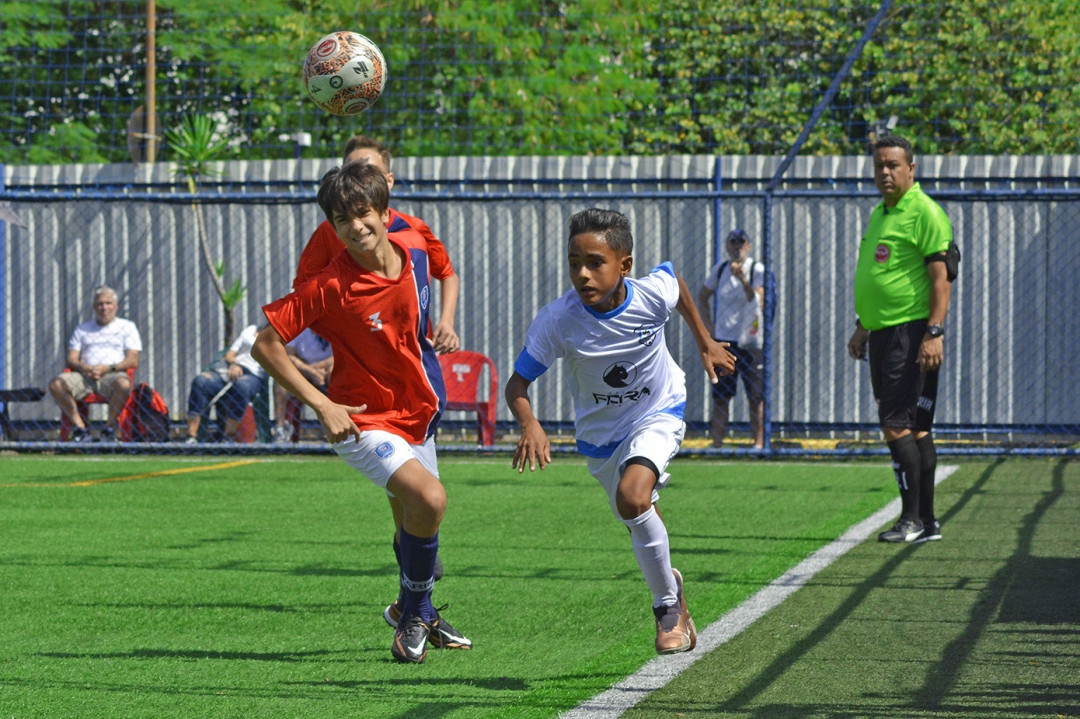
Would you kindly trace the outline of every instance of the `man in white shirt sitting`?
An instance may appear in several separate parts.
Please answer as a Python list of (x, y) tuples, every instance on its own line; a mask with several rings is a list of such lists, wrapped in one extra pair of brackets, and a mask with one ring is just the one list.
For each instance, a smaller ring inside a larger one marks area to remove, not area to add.
[(101, 432), (102, 441), (117, 437), (117, 417), (131, 393), (132, 386), (127, 370), (137, 368), (142, 347), (141, 339), (136, 325), (129, 320), (117, 317), (118, 304), (116, 292), (110, 287), (100, 286), (93, 293), (93, 307), (96, 318), (79, 324), (69, 339), (66, 366), (70, 371), (62, 373), (50, 381), (49, 390), (57, 404), (73, 426), (70, 441), (84, 441), (89, 439), (89, 432), (76, 403), (93, 392), (106, 398), (109, 406), (107, 427)]

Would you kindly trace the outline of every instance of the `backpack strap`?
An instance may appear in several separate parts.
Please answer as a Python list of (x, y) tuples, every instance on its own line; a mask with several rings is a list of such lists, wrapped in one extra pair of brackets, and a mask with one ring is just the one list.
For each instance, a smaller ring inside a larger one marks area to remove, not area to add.
[(719, 283), (720, 278), (723, 272), (728, 266), (730, 262), (729, 260), (725, 260), (724, 262), (720, 264), (717, 273), (717, 282)]

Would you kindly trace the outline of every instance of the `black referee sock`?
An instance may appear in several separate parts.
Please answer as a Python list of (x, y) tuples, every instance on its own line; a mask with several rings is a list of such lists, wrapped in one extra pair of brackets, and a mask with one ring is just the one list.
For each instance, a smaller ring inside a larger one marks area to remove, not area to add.
[(920, 517), (920, 482), (921, 455), (913, 435), (908, 434), (887, 443), (893, 460), (893, 467), (901, 497), (902, 505), (901, 518), (916, 519)]
[(935, 520), (934, 505), (935, 479), (937, 462), (936, 449), (932, 433), (929, 433), (915, 441), (920, 454), (919, 517), (925, 522)]

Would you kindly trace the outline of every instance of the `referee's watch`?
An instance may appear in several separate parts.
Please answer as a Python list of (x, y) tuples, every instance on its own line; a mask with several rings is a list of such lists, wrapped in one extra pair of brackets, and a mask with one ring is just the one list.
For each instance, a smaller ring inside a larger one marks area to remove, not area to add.
[(926, 329), (926, 333), (932, 338), (939, 338), (943, 336), (945, 331), (944, 326), (940, 324), (929, 324)]

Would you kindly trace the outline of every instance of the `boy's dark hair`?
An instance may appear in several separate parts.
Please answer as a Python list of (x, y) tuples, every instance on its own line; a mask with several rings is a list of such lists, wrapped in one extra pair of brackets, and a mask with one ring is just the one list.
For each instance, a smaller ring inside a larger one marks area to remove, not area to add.
[(323, 176), (318, 192), (317, 201), (332, 224), (335, 216), (358, 217), (371, 210), (381, 214), (387, 210), (389, 202), (389, 188), (382, 170), (369, 161), (347, 163), (342, 167), (332, 169)]
[(872, 148), (872, 154), (876, 154), (879, 149), (886, 148), (900, 148), (904, 150), (906, 161), (910, 164), (914, 158), (913, 147), (907, 139), (898, 135), (888, 134), (874, 141)]
[(346, 162), (350, 154), (359, 149), (367, 149), (372, 150), (379, 154), (388, 172), (391, 168), (392, 154), (388, 147), (379, 140), (363, 135), (356, 135), (349, 139), (345, 146), (343, 156), (343, 163)]
[(628, 218), (620, 212), (595, 208), (591, 208), (577, 213), (571, 217), (569, 225), (569, 234), (570, 238), (582, 233), (594, 233), (602, 237), (613, 250), (624, 255), (632, 255), (634, 242)]

